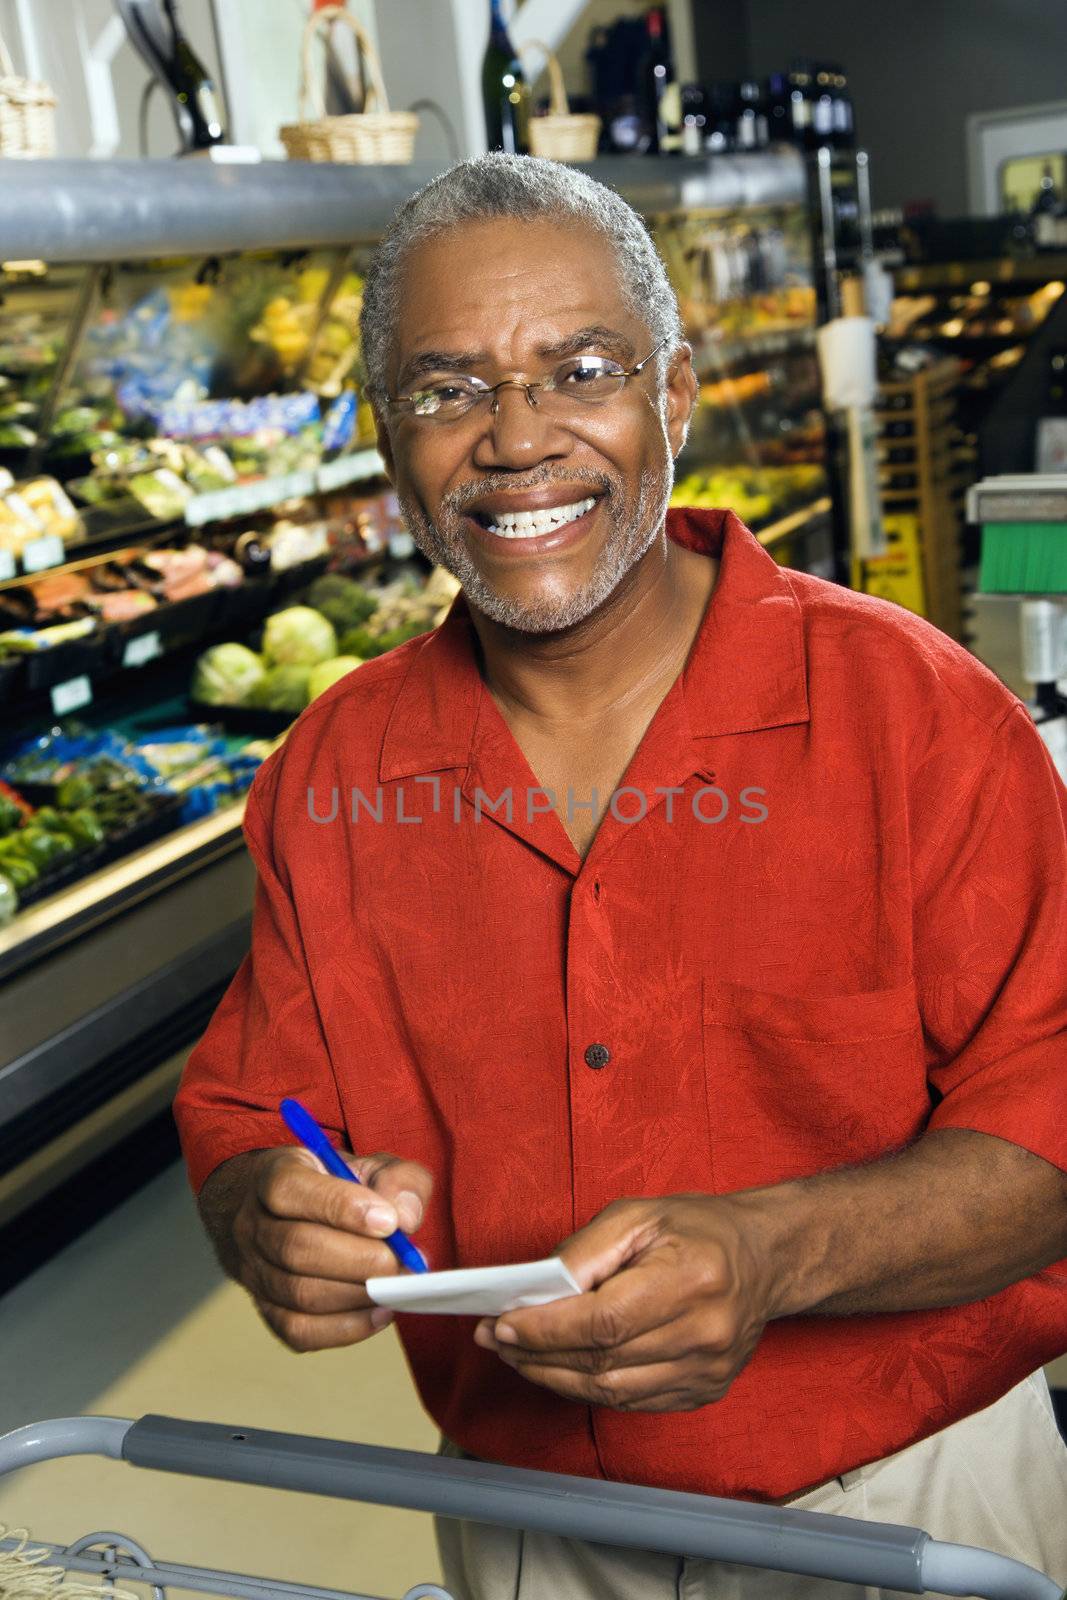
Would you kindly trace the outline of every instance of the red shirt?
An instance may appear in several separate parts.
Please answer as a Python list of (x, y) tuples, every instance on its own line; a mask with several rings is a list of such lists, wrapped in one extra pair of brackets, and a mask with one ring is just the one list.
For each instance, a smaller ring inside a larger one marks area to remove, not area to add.
[[(619, 1196), (739, 1191), (876, 1159), (936, 1127), (998, 1134), (1067, 1170), (1067, 794), (1022, 703), (964, 649), (906, 610), (779, 566), (731, 513), (673, 510), (667, 531), (685, 547), (721, 554), (720, 575), (684, 672), (658, 708), (623, 781), (631, 789), (605, 818), (583, 863), (555, 815), (537, 812), (537, 782), (479, 674), (462, 595), (439, 630), (366, 665), (314, 702), (254, 783), (245, 828), (259, 874), (252, 948), (185, 1073), (176, 1111), (194, 1186), (234, 1153), (286, 1142), (277, 1102), (296, 1094), (347, 1148), (392, 1151), (427, 1164), (439, 1185), (419, 1240), (436, 1268), (536, 1260)], [(693, 1413), (626, 1413), (569, 1402), (527, 1382), (472, 1342), (472, 1319), (400, 1316), (398, 1326), (423, 1403), (443, 1432), (468, 1451), (496, 1462), (744, 1498), (781, 1498), (893, 1452), (989, 1404), (1067, 1345), (1067, 1262), (973, 1305), (919, 1313), (775, 1321), (724, 1399)]]

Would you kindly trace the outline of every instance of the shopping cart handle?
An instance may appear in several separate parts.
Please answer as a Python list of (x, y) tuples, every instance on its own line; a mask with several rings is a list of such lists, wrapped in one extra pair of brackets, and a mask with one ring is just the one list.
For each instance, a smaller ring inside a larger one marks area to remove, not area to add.
[(66, 1419), (19, 1430), (0, 1439), (0, 1474), (31, 1462), (74, 1453), (100, 1453), (156, 1470), (363, 1501), (673, 1555), (724, 1561), (896, 1591), (976, 1596), (984, 1600), (1064, 1600), (1060, 1586), (1023, 1564), (989, 1552), (936, 1542), (923, 1530), (837, 1516), (482, 1463), (340, 1441), (148, 1415), (133, 1423), (101, 1418)]

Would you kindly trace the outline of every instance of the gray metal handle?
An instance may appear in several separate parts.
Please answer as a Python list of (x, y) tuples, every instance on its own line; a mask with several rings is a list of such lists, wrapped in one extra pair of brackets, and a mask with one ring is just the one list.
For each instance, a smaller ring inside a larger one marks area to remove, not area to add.
[(287, 1434), (145, 1416), (130, 1429), (123, 1442), (123, 1456), (136, 1465), (180, 1473), (352, 1499), (676, 1555), (728, 1561), (921, 1594), (921, 1555), (929, 1536), (920, 1530), (628, 1485)]
[(1067, 1592), (1031, 1567), (989, 1552), (935, 1541), (920, 1529), (667, 1491), (254, 1429), (147, 1416), (136, 1422), (105, 1418), (70, 1418), (30, 1425), (0, 1438), (0, 1475), (32, 1463), (74, 1454), (100, 1454), (152, 1469), (388, 1505), (621, 1546), (741, 1564), (905, 1592), (978, 1596), (985, 1600), (1067, 1600)]

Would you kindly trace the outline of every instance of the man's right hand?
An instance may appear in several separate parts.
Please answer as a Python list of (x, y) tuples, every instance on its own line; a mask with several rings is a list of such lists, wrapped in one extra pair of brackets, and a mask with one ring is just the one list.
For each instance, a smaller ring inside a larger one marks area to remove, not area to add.
[(253, 1151), (229, 1160), (209, 1176), (198, 1197), (201, 1214), (227, 1273), (247, 1289), (268, 1326), (290, 1348), (299, 1353), (361, 1343), (392, 1321), (391, 1311), (374, 1307), (364, 1289), (367, 1278), (398, 1273), (400, 1264), (382, 1239), (398, 1228), (411, 1233), (418, 1228), (432, 1190), (432, 1176), (422, 1165), (383, 1154), (358, 1158), (339, 1152), (361, 1179), (362, 1187), (325, 1174), (313, 1155), (296, 1147)]

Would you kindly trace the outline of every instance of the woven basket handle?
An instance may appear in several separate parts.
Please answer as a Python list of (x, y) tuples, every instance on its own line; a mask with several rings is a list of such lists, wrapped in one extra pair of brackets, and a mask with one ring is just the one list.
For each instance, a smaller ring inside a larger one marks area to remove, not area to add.
[(13, 59), (1, 34), (0, 36), (0, 76), (11, 78), (17, 77)]
[(568, 115), (570, 110), (562, 70), (557, 57), (547, 45), (537, 39), (528, 39), (518, 47), (520, 56), (525, 52), (533, 49), (543, 53), (550, 80), (550, 115)]
[(342, 21), (352, 32), (357, 43), (361, 64), (366, 64), (371, 79), (363, 109), (368, 110), (368, 103), (372, 101), (376, 109), (386, 113), (390, 108), (378, 58), (368, 34), (350, 13), (342, 5), (326, 6), (310, 16), (304, 29), (298, 115), (301, 121), (306, 120), (309, 102), (318, 119), (327, 116), (324, 93), (318, 79), (312, 72), (312, 52), (315, 40), (324, 26)]

